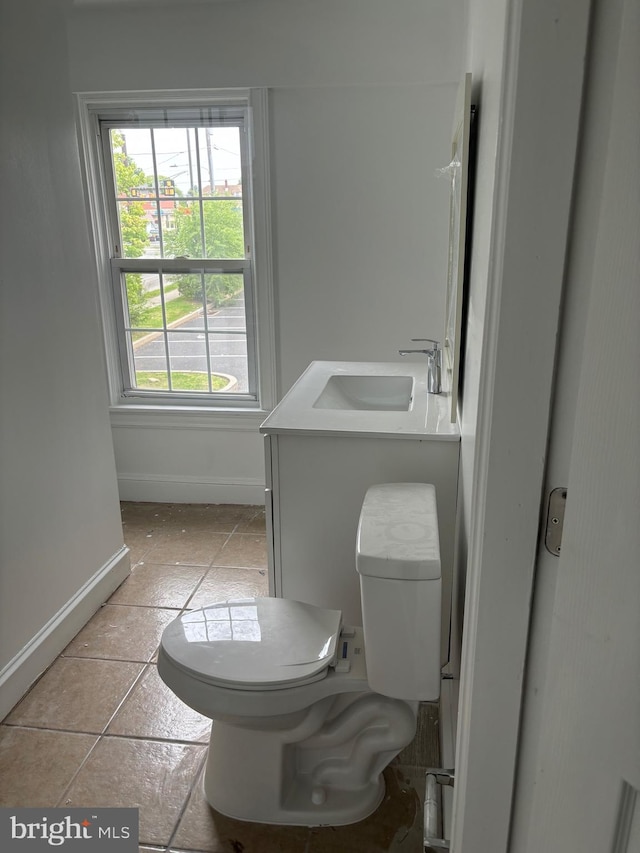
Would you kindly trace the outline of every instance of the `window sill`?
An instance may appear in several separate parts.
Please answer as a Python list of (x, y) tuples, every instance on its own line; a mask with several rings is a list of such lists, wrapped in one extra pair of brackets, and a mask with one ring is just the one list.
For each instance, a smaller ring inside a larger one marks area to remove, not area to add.
[(192, 429), (217, 430), (239, 430), (256, 431), (270, 413), (269, 409), (209, 408), (178, 406), (132, 405), (110, 407), (110, 419), (112, 428)]

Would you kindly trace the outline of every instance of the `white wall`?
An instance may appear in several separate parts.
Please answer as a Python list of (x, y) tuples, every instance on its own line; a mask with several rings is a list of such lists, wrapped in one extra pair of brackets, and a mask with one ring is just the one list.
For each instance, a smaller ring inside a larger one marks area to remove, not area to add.
[[(270, 112), (278, 386), (282, 395), (313, 359), (394, 360), (411, 337), (443, 337), (449, 186), (433, 176), (436, 168), (448, 163), (453, 106), (464, 46), (465, 2), (409, 0), (327, 0), (321, 3), (296, 0), (239, 0), (235, 2), (157, 7), (152, 16), (146, 8), (93, 5), (76, 9), (69, 26), (72, 86), (75, 91), (252, 86), (270, 87)], [(264, 483), (259, 417), (244, 431), (226, 428), (199, 434), (191, 454), (194, 433), (176, 427), (160, 430), (119, 414), (114, 420), (114, 438), (121, 493), (126, 497), (172, 500), (256, 500)], [(202, 447), (214, 444), (224, 469), (212, 460), (202, 466)], [(179, 454), (180, 472), (171, 467)]]
[(105, 372), (99, 345), (100, 333), (79, 168), (72, 101), (68, 79), (64, 3), (47, 0), (25, 4), (18, 0), (5, 0), (0, 12), (0, 118), (2, 209), (1, 245), (0, 382), (3, 396), (0, 419), (0, 665), (1, 719), (32, 681), (66, 644), (101, 602), (105, 590), (118, 584), (128, 569), (122, 538), (107, 402)]

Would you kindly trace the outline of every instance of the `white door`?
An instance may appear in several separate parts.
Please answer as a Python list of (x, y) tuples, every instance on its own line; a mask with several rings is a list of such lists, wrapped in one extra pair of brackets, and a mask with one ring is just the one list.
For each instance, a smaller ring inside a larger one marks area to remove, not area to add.
[[(454, 853), (504, 853), (508, 850), (531, 602), (538, 541), (538, 516), (546, 466), (547, 439), (552, 400), (555, 355), (574, 180), (591, 0), (563, 0), (561, 14), (557, 3), (534, 0), (510, 0), (504, 3), (506, 14), (503, 66), (498, 93), (494, 74), (477, 59), (472, 67), (480, 89), (477, 190), (474, 224), (471, 283), (485, 284), (474, 275), (474, 260), (486, 261), (486, 309), (474, 303), (474, 291), (470, 286), (469, 325), (463, 406), (463, 491), (468, 522), (465, 601), (453, 805), (450, 827), (444, 825)], [(482, 177), (492, 169), (492, 137), (482, 133), (496, 126), (495, 183), (488, 193)], [(485, 2), (485, 12), (492, 13), (501, 3)], [(484, 326), (480, 340), (473, 310)], [(477, 418), (472, 411), (477, 380)]]
[(534, 623), (530, 656), (543, 646), (545, 657), (541, 686), (533, 739), (525, 712), (510, 850), (519, 853), (546, 850), (617, 853), (640, 850), (640, 701), (639, 688), (640, 616), (640, 168), (640, 102), (636, 94), (640, 68), (637, 40), (640, 33), (640, 4), (635, 0), (625, 0), (619, 24), (617, 63), (610, 63), (614, 76), (610, 127), (599, 207), (571, 456), (565, 519), (553, 599), (544, 603), (549, 613)]
[[(471, 543), (463, 660), (452, 838), (454, 853), (529, 853), (551, 851), (614, 853), (639, 849), (639, 805), (633, 812), (638, 786), (638, 630), (640, 554), (640, 423), (638, 395), (640, 390), (639, 217), (638, 149), (640, 144), (637, 41), (639, 25), (637, 0), (568, 1), (561, 16), (551, 4), (522, 0), (519, 52), (512, 46), (507, 64), (507, 87), (515, 90), (513, 133), (504, 150), (512, 162), (496, 207), (506, 238), (497, 247), (497, 264), (504, 266), (499, 322), (490, 329), (496, 355), (485, 382), (494, 396), (477, 431), (485, 457), (477, 466), (488, 486), (474, 506), (478, 519)], [(600, 50), (595, 65), (592, 52), (586, 75), (587, 100), (597, 101), (596, 133), (583, 134), (573, 203), (590, 212), (595, 227), (570, 233), (569, 246), (582, 257), (578, 276), (584, 298), (561, 328), (559, 349), (584, 346), (584, 355), (554, 403), (554, 415), (564, 408), (563, 438), (567, 456), (556, 485), (569, 486), (562, 556), (528, 560), (538, 520), (531, 492), (543, 490), (533, 461), (544, 458), (546, 428), (529, 404), (533, 398), (543, 408), (542, 379), (547, 375), (546, 353), (556, 345), (549, 327), (556, 309), (550, 275), (531, 276), (530, 267), (543, 271), (561, 222), (558, 212), (563, 175), (574, 176), (568, 113), (579, 101), (589, 6), (594, 12), (590, 42)], [(537, 252), (529, 255), (521, 234), (526, 210), (533, 210), (529, 237)], [(551, 595), (541, 595), (541, 576), (554, 574)], [(533, 621), (525, 660), (531, 590), (534, 594)], [(585, 29), (568, 26), (568, 8)], [(528, 130), (538, 148), (524, 145)], [(531, 339), (517, 332), (530, 328)], [(514, 256), (521, 268), (513, 274)]]

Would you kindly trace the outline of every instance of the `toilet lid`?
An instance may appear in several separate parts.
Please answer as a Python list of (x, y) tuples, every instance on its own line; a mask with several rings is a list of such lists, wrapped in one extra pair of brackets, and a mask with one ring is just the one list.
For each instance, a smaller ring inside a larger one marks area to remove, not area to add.
[(163, 634), (161, 643), (164, 653), (178, 666), (200, 680), (236, 689), (257, 690), (291, 686), (298, 682), (306, 682), (324, 677), (328, 666), (335, 658), (337, 640), (341, 625), (341, 611), (325, 609), (300, 602), (283, 599), (259, 597), (218, 603), (185, 613), (168, 625)]

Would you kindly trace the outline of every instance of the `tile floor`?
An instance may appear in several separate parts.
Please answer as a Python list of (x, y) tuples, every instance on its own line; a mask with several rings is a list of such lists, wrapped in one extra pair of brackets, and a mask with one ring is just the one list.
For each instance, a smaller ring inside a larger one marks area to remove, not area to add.
[(386, 770), (387, 794), (373, 816), (352, 826), (312, 828), (266, 826), (235, 821), (214, 812), (203, 799), (201, 781), (210, 721), (188, 708), (167, 689), (156, 673), (155, 657), (162, 629), (182, 611), (216, 600), (267, 594), (265, 512), (259, 507), (150, 504), (122, 504), (124, 538), (131, 551), (132, 572), (0, 725), (0, 806), (139, 806), (141, 851), (205, 851), (211, 853), (376, 853), (380, 851), (422, 852), (422, 809), (424, 766), (438, 766), (437, 705), (422, 705), (417, 739)]

